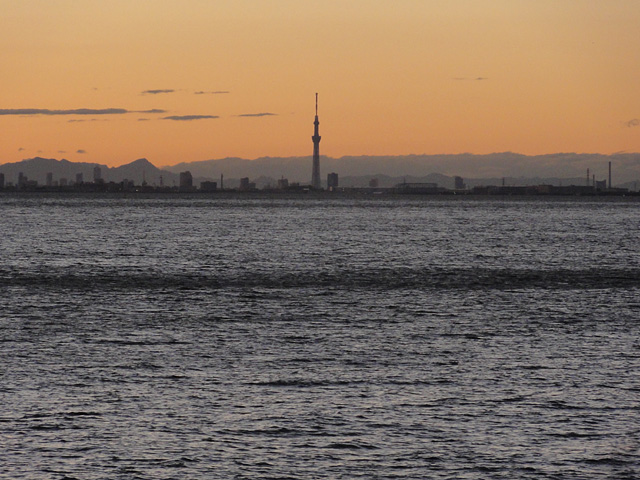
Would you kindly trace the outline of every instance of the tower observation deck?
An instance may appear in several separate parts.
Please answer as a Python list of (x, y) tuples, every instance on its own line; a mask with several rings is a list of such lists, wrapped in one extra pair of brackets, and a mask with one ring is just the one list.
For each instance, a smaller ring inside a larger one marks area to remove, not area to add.
[(320, 189), (321, 187), (320, 171), (319, 150), (319, 145), (321, 138), (319, 134), (318, 106), (318, 93), (316, 93), (316, 111), (314, 125), (314, 135), (311, 137), (314, 145), (313, 156), (312, 171), (312, 175), (311, 186), (315, 189)]

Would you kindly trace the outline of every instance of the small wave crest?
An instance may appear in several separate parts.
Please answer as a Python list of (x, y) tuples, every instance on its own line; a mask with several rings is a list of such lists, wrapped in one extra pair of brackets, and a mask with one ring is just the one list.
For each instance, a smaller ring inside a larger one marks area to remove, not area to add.
[(151, 290), (244, 289), (249, 288), (282, 289), (303, 288), (376, 289), (385, 290), (408, 289), (463, 289), (467, 290), (540, 288), (545, 289), (577, 289), (632, 288), (640, 287), (640, 269), (635, 268), (623, 269), (493, 269), (471, 268), (399, 268), (395, 269), (365, 269), (322, 272), (298, 272), (288, 271), (196, 274), (181, 272), (154, 273), (118, 271), (101, 271), (97, 273), (81, 271), (75, 273), (50, 271), (45, 273), (31, 272), (0, 271), (0, 287), (16, 286), (71, 289), (82, 291), (99, 289), (112, 290)]

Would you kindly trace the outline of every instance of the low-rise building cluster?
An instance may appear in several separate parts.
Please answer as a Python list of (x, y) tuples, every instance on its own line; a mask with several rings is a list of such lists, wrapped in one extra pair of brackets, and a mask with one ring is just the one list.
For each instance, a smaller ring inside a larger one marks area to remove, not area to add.
[(275, 186), (268, 184), (259, 189), (256, 182), (247, 177), (243, 177), (238, 180), (231, 180), (232, 188), (222, 188), (224, 176), (220, 176), (220, 189), (217, 181), (203, 180), (197, 186), (190, 171), (179, 172), (179, 185), (164, 186), (160, 176), (160, 185), (150, 185), (143, 179), (142, 184), (136, 184), (133, 180), (125, 179), (119, 182), (106, 182), (103, 178), (99, 167), (95, 167), (92, 182), (85, 182), (82, 173), (77, 173), (73, 179), (62, 177), (54, 180), (52, 172), (47, 173), (45, 185), (39, 185), (37, 181), (29, 179), (24, 173), (20, 172), (15, 183), (6, 181), (5, 175), (0, 172), (0, 190), (9, 191), (80, 192), (133, 192), (184, 193), (251, 192), (259, 191), (272, 193), (319, 192), (351, 194), (444, 195), (483, 195), (530, 196), (545, 195), (568, 196), (613, 195), (638, 195), (628, 189), (608, 187), (606, 181), (591, 180), (587, 185), (570, 185), (564, 186), (544, 185), (522, 186), (497, 185), (477, 186), (468, 189), (462, 177), (454, 177), (454, 189), (442, 187), (435, 183), (402, 182), (391, 187), (380, 187), (377, 177), (370, 179), (367, 187), (340, 187), (338, 173), (332, 172), (327, 175), (326, 187), (315, 188), (311, 185), (291, 182), (285, 177), (278, 179)]

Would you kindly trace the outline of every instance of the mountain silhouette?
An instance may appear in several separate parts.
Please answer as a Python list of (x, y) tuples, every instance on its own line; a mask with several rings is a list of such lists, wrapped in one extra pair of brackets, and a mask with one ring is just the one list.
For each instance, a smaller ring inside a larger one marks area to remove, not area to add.
[[(598, 180), (608, 179), (608, 162), (612, 162), (613, 185), (623, 185), (635, 190), (640, 181), (640, 153), (617, 153), (613, 155), (565, 153), (531, 156), (505, 152), (483, 155), (466, 154), (429, 155), (320, 157), (321, 177), (324, 183), (329, 172), (339, 173), (341, 186), (367, 187), (371, 179), (376, 178), (381, 188), (404, 182), (429, 182), (447, 188), (453, 188), (455, 175), (461, 176), (468, 187), (483, 185), (504, 185), (514, 186), (547, 184), (552, 185), (585, 185), (587, 168)], [(295, 157), (263, 157), (253, 160), (231, 157), (185, 163), (159, 168), (143, 157), (120, 167), (109, 167), (95, 163), (79, 163), (38, 157), (0, 165), (0, 173), (4, 173), (6, 182), (16, 183), (20, 172), (41, 184), (45, 184), (47, 172), (51, 172), (55, 181), (64, 178), (75, 182), (76, 174), (81, 173), (85, 182), (93, 181), (93, 168), (99, 165), (104, 181), (120, 182), (126, 179), (140, 185), (144, 180), (149, 185), (160, 185), (173, 186), (179, 184), (179, 173), (188, 170), (192, 173), (195, 185), (204, 180), (219, 181), (224, 174), (224, 188), (235, 188), (242, 177), (249, 177), (259, 188), (276, 185), (279, 178), (286, 177), (289, 181), (310, 184), (312, 159), (311, 155)]]
[[(621, 180), (627, 181), (640, 178), (640, 153), (594, 154), (562, 153), (530, 156), (509, 152), (482, 155), (468, 154), (380, 156), (347, 156), (336, 158), (320, 156), (321, 177), (324, 181), (329, 172), (339, 173), (341, 185), (366, 186), (372, 177), (379, 178), (381, 187), (405, 181), (435, 182), (441, 186), (452, 188), (454, 175), (463, 177), (468, 186), (485, 185), (501, 185), (504, 179), (505, 185), (585, 185), (587, 168), (599, 180), (608, 179), (608, 162), (612, 161), (614, 186)], [(189, 169), (194, 177), (218, 180), (223, 173), (226, 185), (232, 186), (231, 179), (246, 177), (253, 179), (261, 177), (275, 180), (285, 176), (290, 182), (310, 183), (312, 156), (302, 157), (263, 157), (253, 160), (232, 157), (185, 163), (164, 167), (168, 171), (176, 173)]]
[(74, 182), (77, 174), (82, 174), (84, 182), (93, 182), (94, 167), (100, 167), (102, 179), (106, 182), (121, 182), (126, 179), (131, 180), (136, 184), (142, 184), (143, 180), (150, 185), (160, 185), (160, 176), (165, 186), (171, 186), (177, 184), (179, 175), (156, 167), (144, 157), (128, 164), (117, 167), (111, 167), (95, 163), (71, 162), (65, 159), (60, 160), (48, 158), (37, 157), (17, 162), (0, 165), (0, 173), (5, 174), (5, 181), (16, 183), (19, 173), (23, 173), (30, 180), (35, 180), (42, 185), (46, 183), (47, 173), (52, 173), (55, 182), (63, 178)]

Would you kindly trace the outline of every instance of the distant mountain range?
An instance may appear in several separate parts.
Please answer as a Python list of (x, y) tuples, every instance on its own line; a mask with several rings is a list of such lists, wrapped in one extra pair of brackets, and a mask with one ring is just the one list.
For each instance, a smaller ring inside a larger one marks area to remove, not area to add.
[[(623, 153), (611, 155), (566, 153), (549, 155), (529, 156), (506, 152), (486, 155), (463, 154), (455, 155), (433, 155), (321, 157), (321, 170), (324, 181), (328, 172), (339, 173), (341, 186), (368, 186), (371, 179), (376, 178), (380, 187), (387, 187), (404, 182), (429, 182), (447, 188), (453, 188), (455, 175), (461, 176), (468, 187), (484, 185), (527, 185), (584, 185), (587, 180), (587, 168), (591, 179), (604, 180), (608, 178), (608, 162), (612, 163), (613, 186), (630, 188), (635, 191), (640, 183), (640, 153)], [(41, 184), (45, 184), (47, 173), (51, 172), (55, 181), (64, 178), (74, 181), (79, 172), (86, 183), (93, 181), (94, 166), (100, 167), (102, 178), (107, 182), (120, 182), (126, 179), (141, 184), (173, 186), (178, 184), (180, 172), (188, 170), (192, 173), (196, 185), (205, 180), (219, 181), (224, 175), (224, 188), (235, 188), (242, 177), (249, 177), (259, 188), (276, 185), (278, 179), (285, 177), (291, 182), (309, 184), (311, 173), (311, 156), (299, 157), (264, 157), (253, 160), (237, 158), (226, 158), (185, 163), (159, 168), (144, 158), (118, 167), (110, 167), (93, 163), (77, 163), (64, 160), (36, 158), (0, 165), (0, 173), (5, 174), (5, 182), (16, 183), (20, 172)]]
[(47, 173), (52, 173), (54, 181), (65, 179), (75, 182), (77, 174), (81, 174), (84, 182), (92, 182), (94, 177), (94, 170), (96, 166), (100, 167), (101, 177), (107, 182), (112, 181), (118, 183), (124, 180), (131, 180), (140, 185), (144, 180), (150, 185), (160, 185), (161, 178), (164, 185), (171, 186), (178, 184), (179, 174), (157, 168), (146, 159), (138, 159), (128, 164), (117, 167), (111, 167), (94, 163), (71, 162), (65, 159), (61, 160), (36, 157), (18, 162), (0, 165), (0, 173), (5, 174), (5, 182), (17, 183), (19, 172), (27, 176), (29, 180), (35, 180), (41, 185), (45, 185)]
[[(394, 185), (403, 182), (434, 182), (446, 188), (453, 188), (454, 176), (461, 176), (469, 187), (480, 185), (500, 185), (504, 179), (505, 185), (537, 185), (541, 184), (562, 185), (586, 185), (587, 169), (599, 180), (608, 179), (608, 163), (612, 162), (612, 176), (614, 186), (633, 188), (636, 181), (640, 185), (640, 153), (622, 153), (611, 155), (565, 153), (531, 156), (506, 152), (484, 155), (466, 154), (446, 155), (362, 156), (347, 156), (339, 158), (321, 157), (321, 170), (324, 181), (329, 172), (339, 173), (341, 186), (367, 186), (370, 179), (376, 177), (381, 187)], [(196, 177), (218, 179), (224, 173), (225, 180), (249, 176), (258, 186), (265, 182), (275, 183), (278, 178), (285, 177), (291, 182), (309, 183), (311, 174), (311, 156), (300, 157), (264, 157), (253, 160), (230, 158), (183, 163), (163, 168), (174, 173), (189, 170)]]

